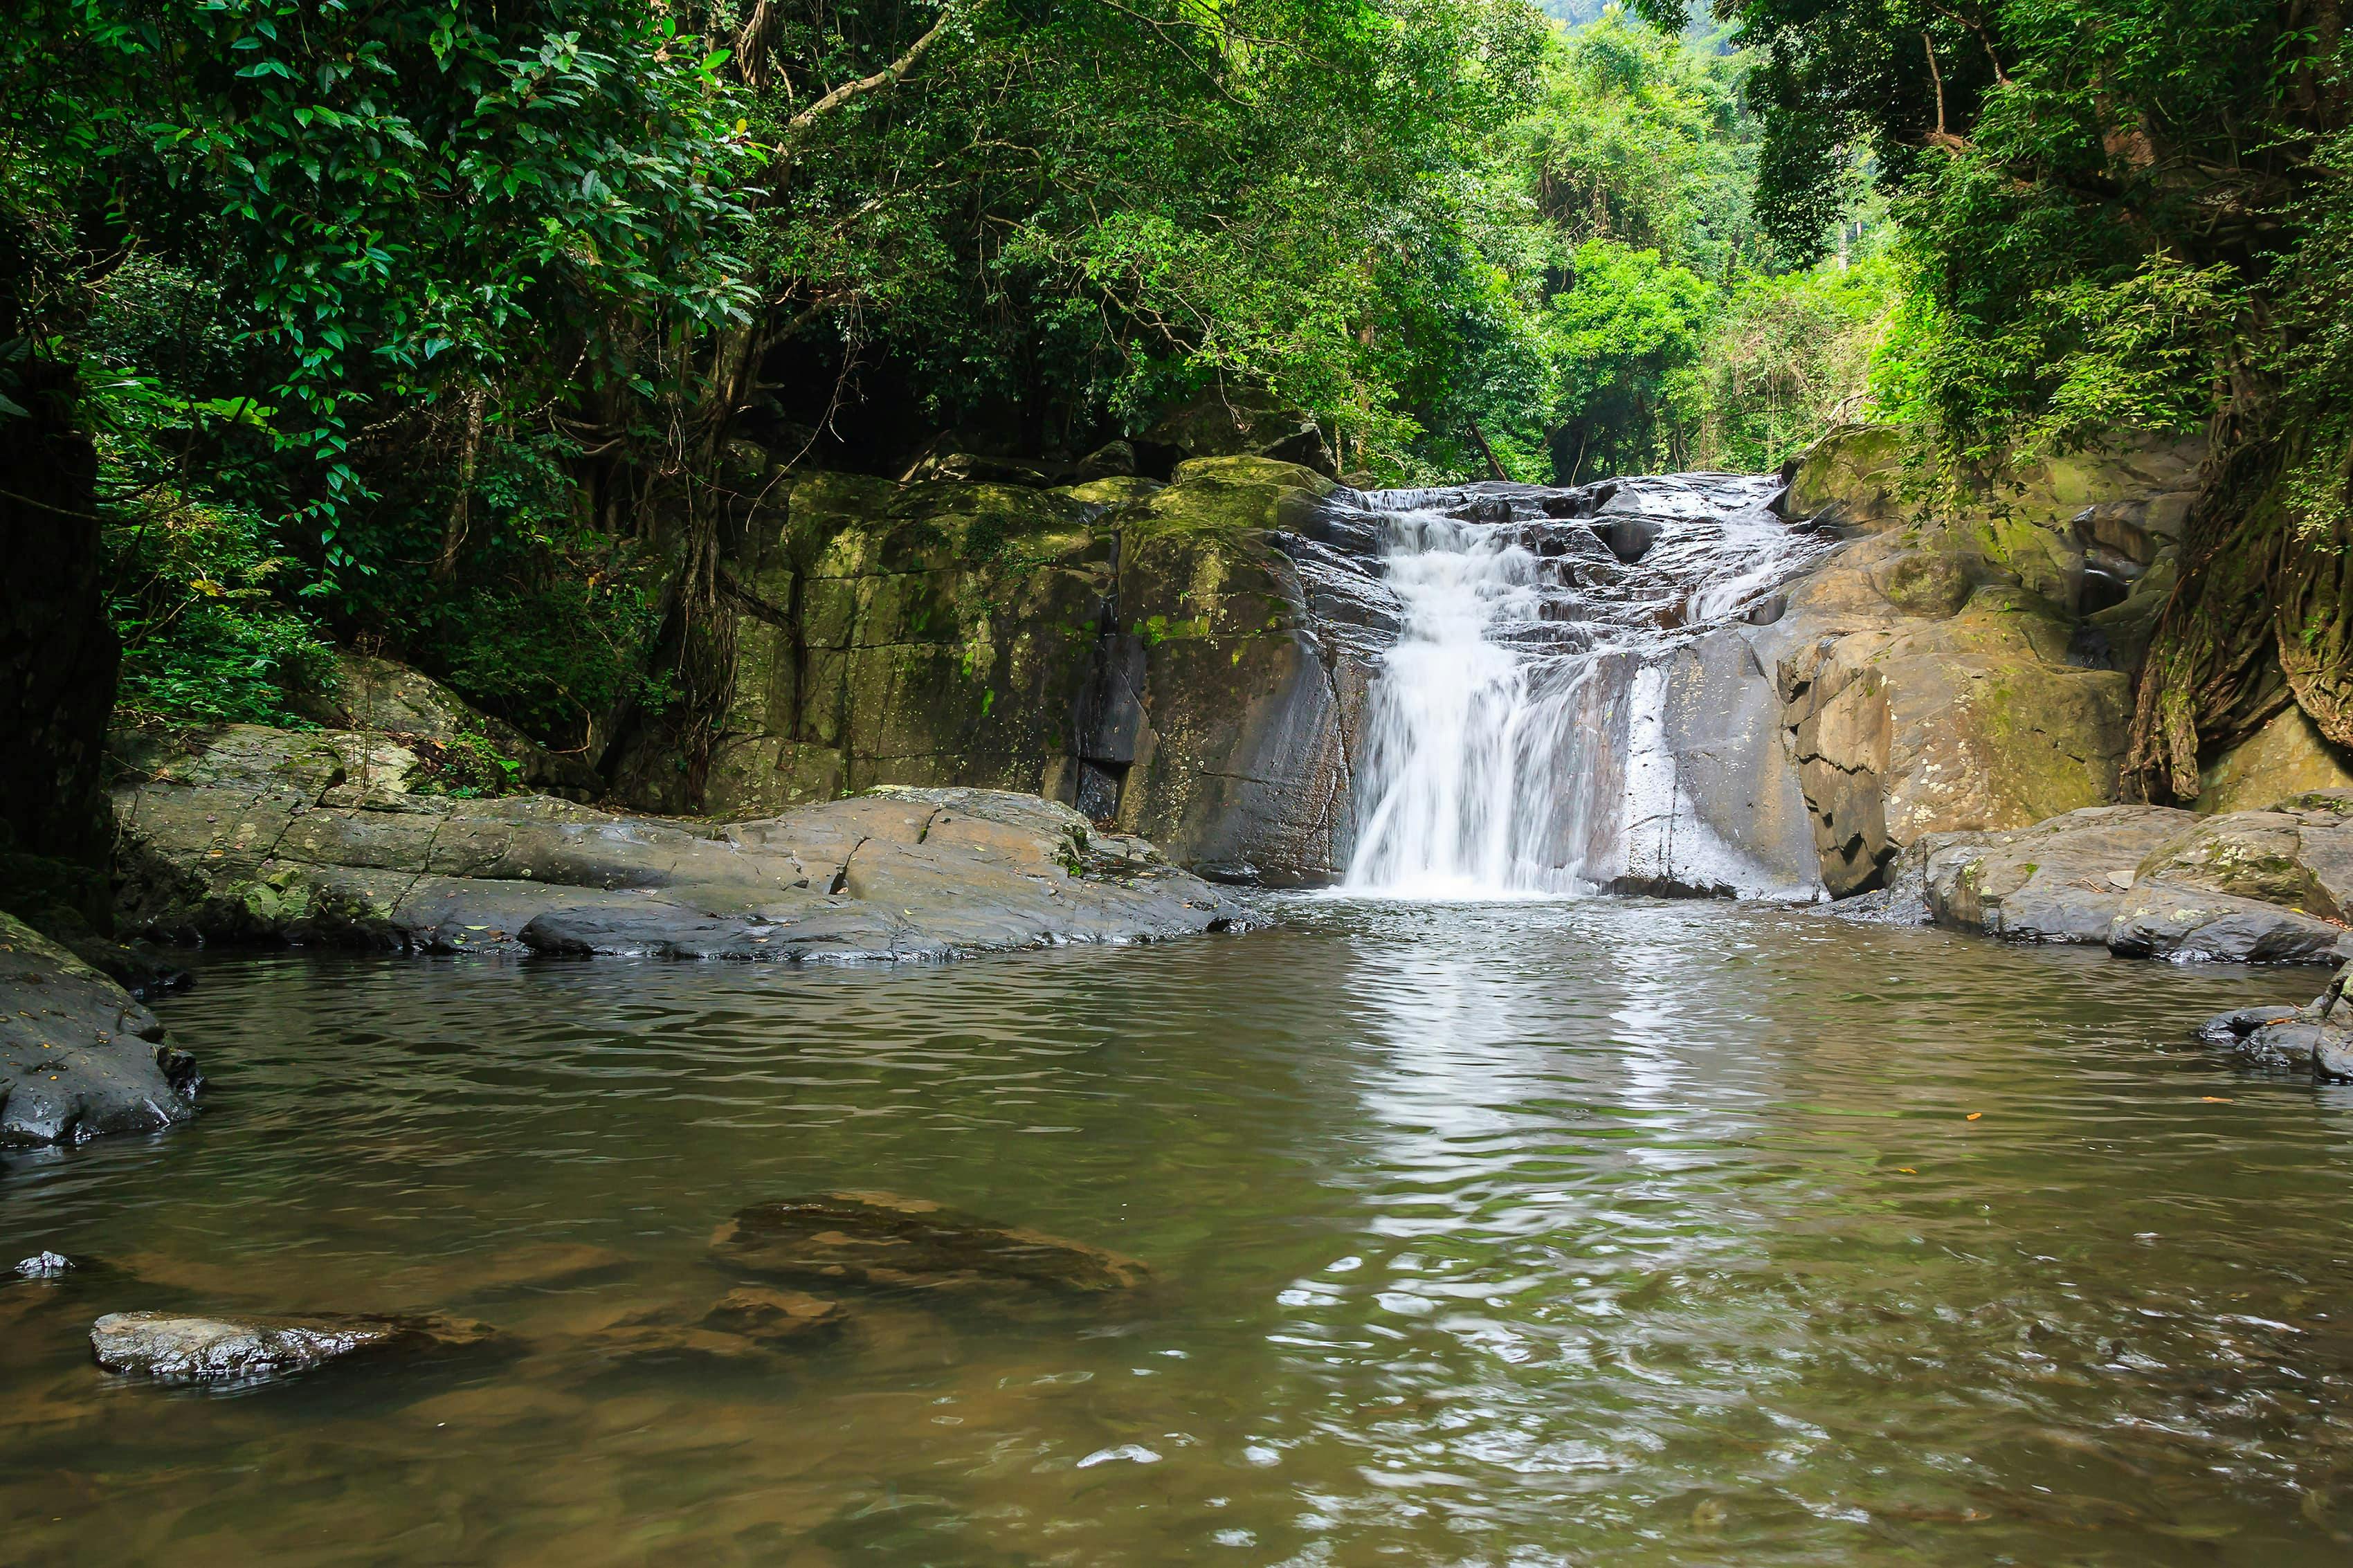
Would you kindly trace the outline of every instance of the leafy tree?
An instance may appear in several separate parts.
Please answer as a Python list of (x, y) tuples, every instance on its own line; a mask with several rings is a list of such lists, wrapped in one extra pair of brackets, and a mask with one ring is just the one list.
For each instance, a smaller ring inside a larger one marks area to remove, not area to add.
[(1573, 285), (1548, 302), (1546, 314), (1559, 380), (1551, 439), (1555, 468), (1564, 483), (1605, 474), (1684, 468), (1697, 433), (1701, 384), (1695, 368), (1716, 297), (1705, 280), (1685, 268), (1663, 263), (1655, 250), (1634, 250), (1609, 240), (1592, 240), (1573, 255)]

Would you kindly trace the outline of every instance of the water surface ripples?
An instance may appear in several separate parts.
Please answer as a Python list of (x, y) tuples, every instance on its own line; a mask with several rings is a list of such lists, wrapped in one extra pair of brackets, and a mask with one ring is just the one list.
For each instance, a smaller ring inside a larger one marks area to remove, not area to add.
[[(215, 1078), (206, 1114), (183, 1131), (0, 1163), (0, 1251), (56, 1247), (114, 1265), (69, 1288), (0, 1285), (0, 1533), (12, 1563), (2342, 1563), (2353, 1551), (2353, 1207), (2344, 1204), (2353, 1094), (2235, 1072), (2197, 1051), (2189, 1029), (2220, 1007), (2309, 994), (2314, 975), (2129, 963), (1752, 906), (1595, 900), (1450, 908), (1300, 899), (1277, 930), (894, 971), (257, 957), (214, 963), (165, 1016)], [(1136, 1254), (1160, 1282), (1129, 1308), (863, 1301), (854, 1331), (782, 1374), (606, 1364), (577, 1347), (616, 1312), (708, 1298), (727, 1282), (704, 1258), (712, 1226), (745, 1202), (833, 1186), (906, 1192)], [(139, 1306), (452, 1310), (512, 1330), (521, 1352), (491, 1366), (332, 1374), (226, 1398), (113, 1384), (89, 1368), (79, 1337), (96, 1311)], [(606, 1266), (550, 1282), (528, 1266), (557, 1247), (596, 1248)]]

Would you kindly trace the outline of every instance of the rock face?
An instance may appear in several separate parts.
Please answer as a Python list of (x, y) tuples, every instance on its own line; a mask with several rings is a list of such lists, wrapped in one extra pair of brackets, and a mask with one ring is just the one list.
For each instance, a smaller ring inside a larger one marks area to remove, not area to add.
[(712, 1245), (718, 1262), (750, 1274), (888, 1289), (995, 1292), (1023, 1286), (1067, 1295), (1092, 1296), (1132, 1290), (1145, 1283), (1150, 1272), (1140, 1261), (1085, 1244), (1023, 1228), (1003, 1226), (929, 1202), (884, 1193), (837, 1192), (749, 1206), (718, 1229)]
[(2200, 445), (2126, 437), (2098, 451), (1988, 477), (1968, 506), (1913, 500), (1899, 432), (1872, 428), (1834, 433), (1798, 465), (1784, 506), (1788, 514), (1856, 537), (1788, 595), (1786, 607), (1766, 637), (1828, 890), (1840, 897), (1878, 886), (1897, 853), (1934, 833), (2011, 828), (2116, 799), (2129, 721), (2127, 676), (2172, 580), (2172, 561), (2195, 481)]
[(2202, 770), (2197, 810), (2207, 814), (2258, 808), (2289, 795), (2326, 790), (2353, 789), (2353, 768), (2342, 753), (2324, 738), (2304, 710), (2292, 702), (2250, 739), (2218, 756)]
[(16, 920), (0, 913), (0, 1144), (75, 1142), (106, 1132), (158, 1130), (188, 1118), (202, 1080), (191, 1058), (164, 1043), (164, 1030), (153, 1014), (113, 982)]
[[(1366, 691), (1398, 632), (1400, 605), (1382, 577), (1380, 508), (1424, 507), (1514, 530), (1607, 621), (1613, 594), (1669, 629), (1725, 610), (1643, 596), (1703, 533), (1682, 511), (1727, 476), (1605, 482), (1568, 491), (1488, 485), (1362, 498), (1269, 451), (1247, 419), (1231, 432), (1250, 452), (1185, 458), (1166, 486), (1126, 476), (1061, 487), (944, 459), (922, 483), (823, 474), (777, 480), (747, 522), (734, 571), (738, 694), (708, 781), (709, 805), (726, 814), (767, 813), (881, 784), (971, 784), (1041, 793), (1222, 879), (1311, 883), (1336, 879), (1352, 850)], [(1929, 832), (2013, 826), (2114, 798), (2125, 743), (2127, 685), (2080, 624), (2096, 551), (2156, 540), (2177, 520), (2145, 494), (2185, 483), (2186, 468), (2153, 448), (2037, 476), (2001, 514), (1919, 521), (1905, 510), (1895, 437), (1873, 431), (1828, 443), (1798, 471), (1791, 527), (1853, 537), (1745, 617), (1686, 638), (1657, 675), (1629, 666), (1594, 687), (1596, 726), (1623, 728), (1633, 710), (1660, 711), (1678, 805), (1657, 819), (1681, 861), (1692, 818), (1739, 874), (1700, 879), (1797, 897), (1875, 887), (1897, 850)], [(654, 751), (625, 771), (624, 794), (659, 801), (680, 775)], [(1197, 408), (1160, 436), (1201, 451), (1235, 416)]]
[[(759, 816), (884, 784), (973, 785), (1040, 794), (1157, 844), (1181, 864), (1251, 865), (1274, 880), (1323, 880), (1344, 858), (1348, 730), (1361, 679), (1318, 632), (1300, 568), (1290, 552), (1335, 488), (1320, 472), (1261, 456), (1187, 459), (1167, 485), (1121, 476), (1056, 489), (950, 477), (912, 484), (818, 472), (778, 482), (746, 523), (728, 596), (735, 609), (736, 695), (706, 784), (706, 807), (718, 815)], [(658, 747), (628, 758), (618, 783), (624, 796), (676, 810), (684, 804), (676, 770)]]
[(538, 795), (472, 799), (425, 793), (416, 753), (386, 736), (233, 726), (209, 731), (125, 736), (117, 744), (131, 773), (117, 790), (122, 922), (164, 938), (341, 943), (441, 952), (497, 950), (751, 959), (934, 959), (982, 949), (1147, 939), (1229, 927), (1244, 913), (1197, 879), (1169, 868), (1142, 841), (1097, 833), (1069, 806), (987, 789), (892, 790), (722, 826), (621, 816)]
[(2353, 791), (2327, 791), (2290, 797), (2269, 809), (2204, 816), (2169, 808), (2127, 805), (2080, 809), (2026, 827), (1989, 833), (1929, 835), (1906, 850), (1890, 876), (1892, 914), (2023, 939), (2101, 943), (2120, 955), (2274, 963), (2341, 962), (2353, 953)]
[(208, 1317), (139, 1311), (106, 1315), (94, 1323), (90, 1339), (95, 1362), (107, 1371), (166, 1383), (250, 1383), (306, 1372), (328, 1363), (359, 1355), (448, 1352), (484, 1344), (495, 1336), (488, 1325), (438, 1317), (388, 1317), (342, 1314), (254, 1317)]

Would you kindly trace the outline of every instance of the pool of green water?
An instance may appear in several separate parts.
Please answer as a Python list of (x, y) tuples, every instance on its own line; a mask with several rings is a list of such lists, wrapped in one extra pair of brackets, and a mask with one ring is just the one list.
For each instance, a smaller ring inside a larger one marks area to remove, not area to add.
[[(2147, 964), (1753, 906), (1611, 900), (1439, 908), (1299, 900), (1274, 929), (1131, 949), (1071, 949), (902, 970), (255, 956), (206, 960), (196, 988), (158, 1009), (212, 1078), (202, 1117), (171, 1134), (0, 1159), (0, 1265), (47, 1247), (94, 1263), (63, 1284), (0, 1283), (0, 1560), (11, 1564), (2342, 1564), (2353, 1556), (2353, 1092), (2238, 1071), (2195, 1045), (2195, 1022), (2221, 1008), (2311, 994), (2319, 973)], [(738, 1283), (709, 1254), (713, 1227), (747, 1203), (832, 1188), (886, 1189), (1135, 1256), (1155, 1282), (1124, 1302), (847, 1294), (850, 1328), (773, 1368), (616, 1361), (596, 1352), (596, 1327), (638, 1310), (692, 1310)], [(225, 1394), (117, 1381), (89, 1362), (91, 1318), (140, 1308), (448, 1312), (495, 1323), (509, 1352), (488, 1360), (341, 1369)]]

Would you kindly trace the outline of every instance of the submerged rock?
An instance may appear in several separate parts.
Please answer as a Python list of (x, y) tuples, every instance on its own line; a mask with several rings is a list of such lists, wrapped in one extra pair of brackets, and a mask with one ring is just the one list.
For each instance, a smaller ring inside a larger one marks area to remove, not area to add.
[(435, 1316), (382, 1316), (350, 1314), (221, 1317), (138, 1311), (103, 1316), (94, 1324), (90, 1337), (95, 1361), (106, 1371), (170, 1383), (251, 1382), (305, 1372), (331, 1362), (362, 1354), (423, 1353), (470, 1348), (492, 1341), (496, 1331), (485, 1324)]
[(609, 1361), (659, 1363), (685, 1361), (721, 1363), (748, 1370), (776, 1370), (787, 1364), (790, 1354), (833, 1341), (850, 1323), (850, 1313), (842, 1303), (791, 1290), (737, 1288), (696, 1319), (661, 1310), (628, 1315), (590, 1338), (589, 1344), (599, 1356)]
[(102, 1133), (161, 1129), (189, 1118), (202, 1080), (190, 1057), (164, 1043), (161, 1023), (119, 984), (10, 915), (0, 914), (0, 1144), (77, 1142)]
[(835, 1192), (749, 1206), (719, 1228), (712, 1245), (722, 1264), (744, 1272), (888, 1289), (963, 1291), (1028, 1286), (1064, 1294), (1096, 1295), (1133, 1290), (1145, 1282), (1150, 1270), (1139, 1260), (1077, 1241), (1024, 1228), (1003, 1226), (927, 1201), (878, 1192)]

